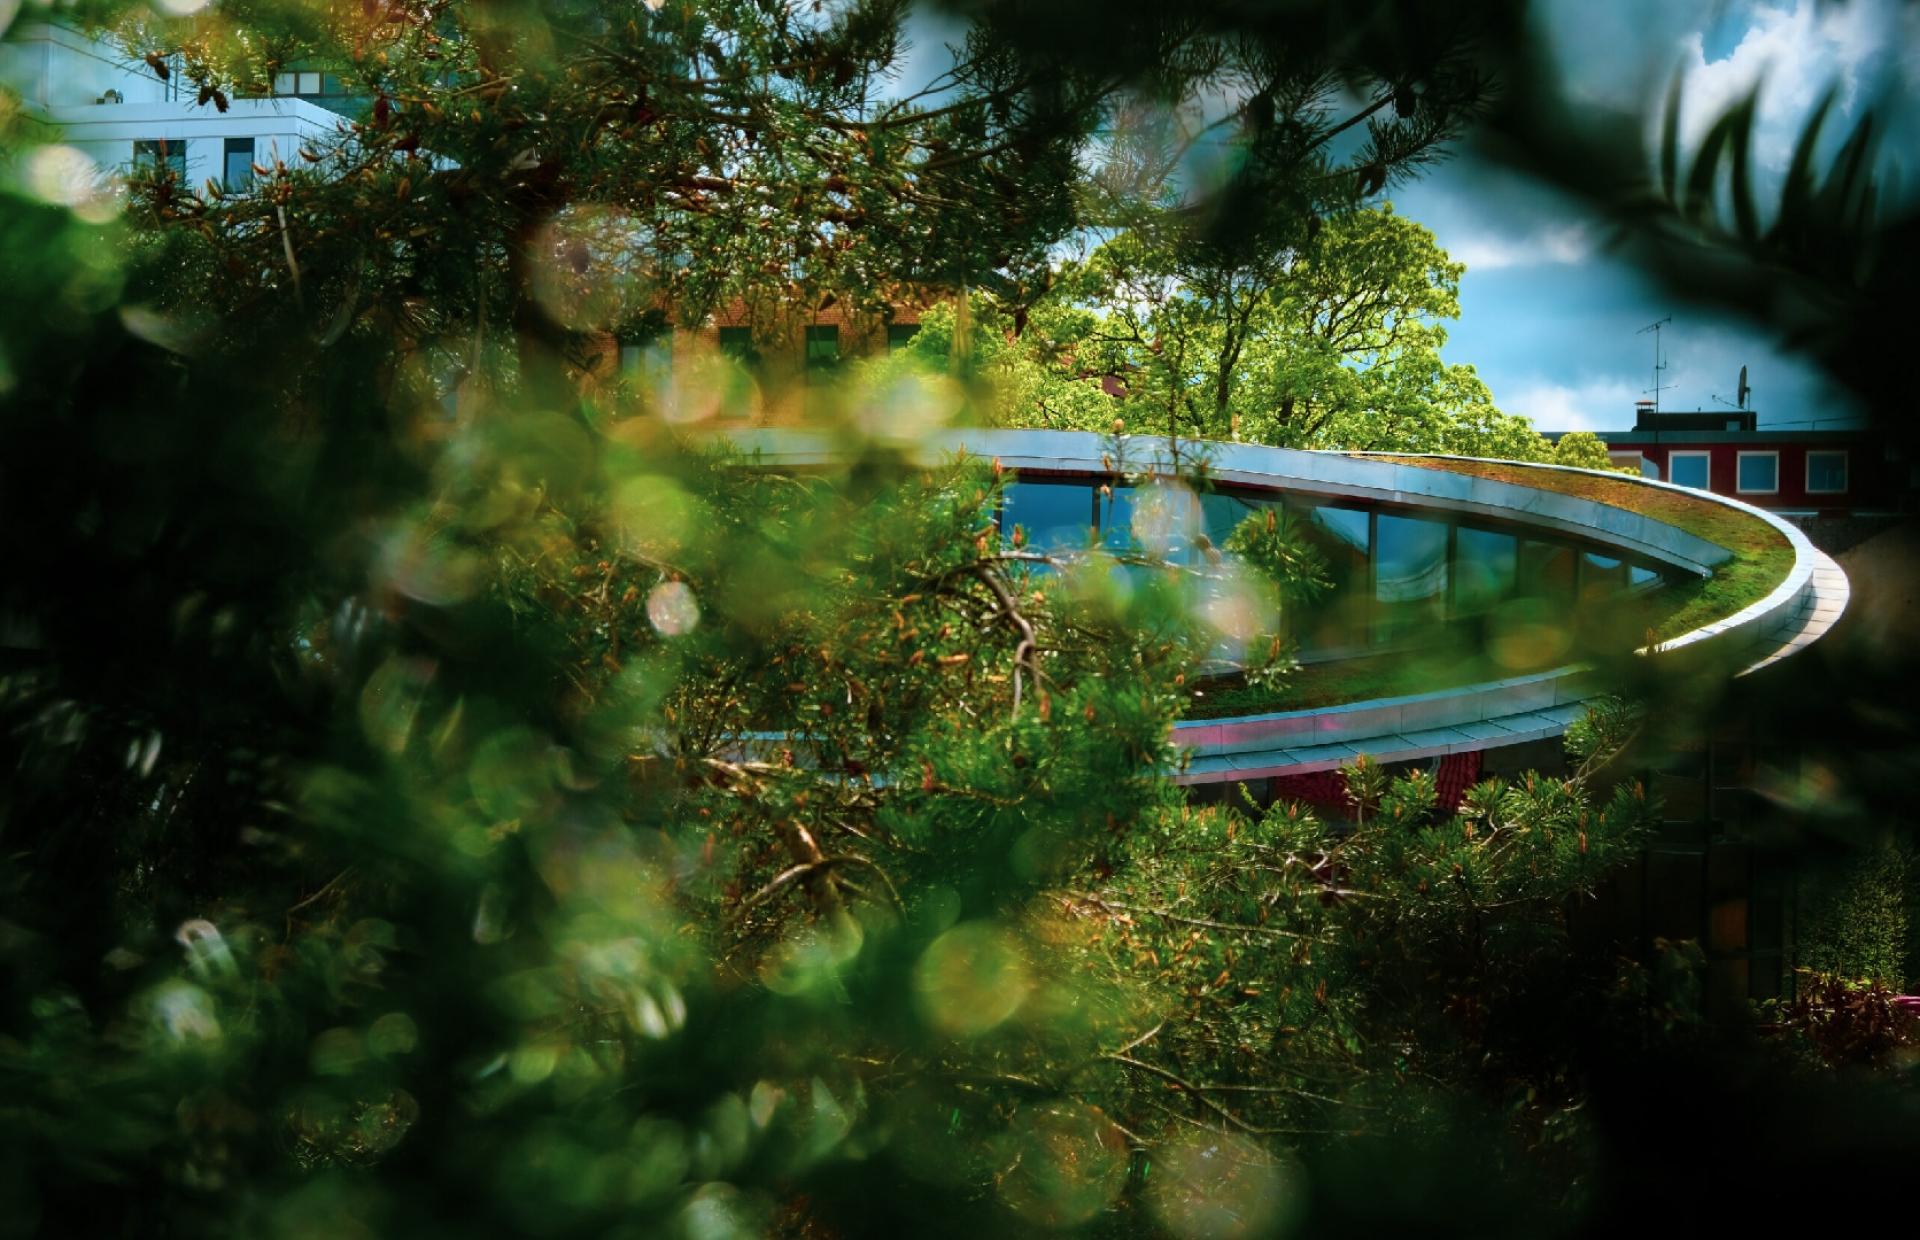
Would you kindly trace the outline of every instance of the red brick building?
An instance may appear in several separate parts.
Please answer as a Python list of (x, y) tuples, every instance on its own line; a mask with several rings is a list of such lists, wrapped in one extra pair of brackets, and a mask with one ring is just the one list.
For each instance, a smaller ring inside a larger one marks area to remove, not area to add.
[(837, 301), (805, 311), (780, 303), (757, 307), (738, 300), (692, 328), (662, 321), (656, 329), (616, 339), (609, 334), (587, 370), (598, 379), (649, 382), (701, 374), (702, 362), (723, 358), (734, 363), (720, 416), (775, 423), (805, 419), (811, 394), (846, 360), (885, 353), (904, 346), (917, 333), (923, 313), (947, 299), (939, 294), (903, 292), (883, 310), (855, 310)]
[(1707, 490), (1775, 511), (1818, 514), (1860, 514), (1904, 511), (1912, 483), (1913, 468), (1870, 429), (1759, 429), (1755, 412), (1742, 410), (1662, 412), (1641, 408), (1631, 431), (1599, 431), (1616, 465), (1635, 467), (1642, 475)]

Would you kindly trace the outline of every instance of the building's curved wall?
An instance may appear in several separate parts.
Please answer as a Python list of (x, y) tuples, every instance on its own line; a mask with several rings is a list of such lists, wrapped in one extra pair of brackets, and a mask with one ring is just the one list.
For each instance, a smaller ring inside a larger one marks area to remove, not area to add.
[[(1198, 562), (1252, 512), (1274, 509), (1319, 553), (1333, 580), (1332, 590), (1286, 617), (1264, 617), (1263, 629), (1278, 628), (1297, 641), (1305, 661), (1315, 661), (1416, 644), (1452, 621), (1487, 617), (1513, 601), (1542, 602), (1563, 613), (1657, 587), (1666, 575), (1701, 574), (1727, 554), (1722, 549), (1653, 519), (1572, 496), (1383, 461), (1238, 444), (1182, 445), (1178, 461), (1162, 439), (1067, 432), (975, 430), (937, 436), (910, 446), (923, 459), (958, 452), (993, 457), (1017, 473), (1000, 516), (1004, 531), (1020, 526), (1027, 546), (1066, 554), (1093, 545), (1117, 552), (1143, 545), (1174, 560)], [(742, 446), (779, 465), (825, 464), (841, 455), (830, 440), (791, 431), (761, 431), (742, 437)], [(1151, 500), (1122, 477), (1190, 471), (1202, 463), (1214, 489), (1198, 496), (1156, 487)]]
[[(1380, 617), (1413, 598), (1429, 604), (1411, 623), (1460, 616), (1458, 589), (1475, 560), (1461, 555), (1463, 540), (1512, 538), (1514, 589), (1529, 588), (1544, 565), (1519, 562), (1525, 546), (1575, 557), (1569, 589), (1577, 599), (1584, 579), (1630, 590), (1636, 567), (1645, 586), (1653, 573), (1703, 575), (1731, 556), (1726, 549), (1649, 516), (1573, 495), (1364, 456), (1217, 443), (1169, 445), (1162, 439), (1041, 431), (965, 430), (920, 437), (897, 446), (911, 459), (931, 463), (958, 453), (994, 458), (1017, 473), (1007, 513), (1037, 541), (1085, 545), (1090, 525), (1108, 546), (1124, 546), (1117, 533), (1130, 527), (1126, 490), (1097, 494), (1124, 475), (1177, 474), (1201, 461), (1218, 494), (1196, 501), (1195, 528), (1214, 538), (1235, 509), (1273, 502), (1352, 552), (1364, 537), (1367, 553), (1351, 557), (1348, 595), (1363, 597), (1364, 607), (1340, 619), (1359, 639), (1338, 650), (1318, 642), (1320, 655), (1337, 655), (1396, 641), (1408, 616)], [(1321, 708), (1182, 722), (1174, 738), (1190, 752), (1184, 782), (1217, 782), (1333, 768), (1364, 751), (1383, 761), (1409, 760), (1557, 736), (1580, 714), (1593, 689), (1580, 666), (1567, 666), (1428, 693)], [(1796, 565), (1777, 589), (1743, 612), (1662, 644), (1661, 651), (1710, 649), (1756, 668), (1802, 647), (1830, 626), (1846, 603), (1846, 578), (1793, 527), (1734, 500), (1688, 492), (1750, 513), (1783, 530), (1796, 550)], [(847, 459), (847, 447), (828, 436), (799, 431), (755, 430), (734, 435), (736, 446), (765, 464), (786, 467), (828, 466)], [(1316, 653), (1314, 634), (1301, 632), (1309, 657)]]

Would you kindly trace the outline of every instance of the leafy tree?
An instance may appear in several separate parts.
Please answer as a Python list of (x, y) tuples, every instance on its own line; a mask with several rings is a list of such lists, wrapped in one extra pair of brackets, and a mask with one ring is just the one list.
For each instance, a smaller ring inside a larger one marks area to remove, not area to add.
[(1605, 443), (1591, 431), (1572, 431), (1564, 434), (1554, 443), (1551, 458), (1554, 464), (1593, 469), (1617, 469), (1608, 454)]
[(1654, 817), (1641, 783), (1593, 778), (1632, 733), (1632, 717), (1608, 707), (1591, 716), (1572, 744), (1586, 758), (1571, 777), (1489, 780), (1471, 790), (1456, 813), (1436, 809), (1433, 778), (1421, 770), (1391, 778), (1364, 758), (1344, 772), (1349, 821), (1330, 822), (1307, 806), (1283, 801), (1250, 818), (1229, 806), (1190, 811), (1136, 837), (1134, 863), (1103, 885), (1062, 897), (1069, 914), (1100, 929), (1088, 946), (1090, 965), (1138, 985), (1143, 969), (1163, 997), (1142, 1035), (1112, 1062), (1137, 1123), (1168, 1107), (1167, 1083), (1190, 1115), (1244, 1134), (1338, 1132), (1382, 1121), (1368, 1118), (1411, 1082), (1448, 1082), (1454, 1089), (1536, 1090), (1530, 1124), (1552, 1124), (1555, 1110), (1582, 1104), (1531, 1047), (1508, 1042), (1500, 1024), (1521, 990), (1543, 986), (1541, 971), (1568, 968), (1568, 906), (1639, 849)]
[[(596, 332), (740, 296), (775, 328), (831, 294), (878, 313), (890, 280), (1031, 284), (1077, 211), (1081, 144), (1127, 91), (1163, 99), (1253, 73), (1235, 122), (1274, 139), (1214, 196), (1225, 203), (1365, 122), (1358, 163), (1314, 165), (1375, 194), (1477, 98), (1447, 17), (1412, 3), (1245, 28), (1243, 6), (1112, 5), (1111, 43), (1040, 38), (1079, 5), (984, 5), (950, 99), (887, 103), (874, 84), (896, 58), (899, 5), (665, 4), (223, 5), (132, 32), (148, 51), (180, 50), (208, 105), (296, 59), (332, 62), (370, 102), (349, 138), (231, 200), (144, 178), (124, 220), (27, 176), (1, 189), (0, 545), (5, 546), (0, 970), (0, 1186), (8, 1228), (63, 1233), (633, 1235), (1099, 1229), (1211, 1234), (1241, 1218), (1283, 1225), (1302, 1198), (1297, 1157), (1359, 1160), (1314, 1172), (1313, 1209), (1372, 1202), (1398, 1160), (1357, 1139), (1413, 1129), (1459, 1144), (1448, 1106), (1367, 1110), (1408, 1079), (1471, 1109), (1518, 1080), (1571, 1111), (1581, 1083), (1525, 1057), (1538, 978), (1565, 976), (1556, 909), (1637, 831), (1638, 798), (1602, 791), (1596, 771), (1479, 792), (1464, 817), (1435, 815), (1426, 783), (1356, 770), (1360, 822), (1190, 808), (1169, 780), (1168, 724), (1211, 635), (1193, 621), (1204, 572), (1130, 551), (1121, 565), (1044, 556), (996, 530), (991, 464), (915, 468), (854, 436), (845, 468), (772, 474), (683, 435), (666, 401), (573, 382)], [(1464, 1193), (1501, 1204), (1524, 1175), (1504, 1164), (1457, 1177)], [(1308, 1082), (1271, 1040), (1299, 1038)], [(1365, 101), (1338, 115), (1334, 81)]]
[[(981, 367), (998, 381), (1004, 417), (1016, 422), (1096, 428), (1116, 413), (1134, 427), (1181, 435), (1249, 439), (1288, 446), (1421, 451), (1545, 460), (1551, 450), (1525, 419), (1501, 412), (1470, 366), (1443, 363), (1444, 319), (1458, 316), (1457, 285), (1463, 267), (1448, 260), (1429, 232), (1388, 208), (1337, 213), (1296, 238), (1231, 258), (1186, 240), (1175, 222), (1155, 220), (1114, 238), (1059, 271), (1048, 297), (1021, 323), (981, 316), (1013, 339)], [(1065, 395), (1094, 391), (1102, 380), (1119, 399), (1113, 408)]]

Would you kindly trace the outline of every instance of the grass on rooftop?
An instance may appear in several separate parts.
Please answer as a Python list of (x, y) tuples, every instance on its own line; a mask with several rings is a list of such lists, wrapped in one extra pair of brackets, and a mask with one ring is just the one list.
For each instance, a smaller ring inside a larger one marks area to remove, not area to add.
[[(1709, 577), (1675, 581), (1646, 598), (1644, 610), (1615, 617), (1615, 625), (1637, 626), (1602, 643), (1613, 648), (1637, 645), (1649, 631), (1656, 640), (1667, 640), (1736, 613), (1767, 595), (1785, 579), (1795, 560), (1791, 542), (1768, 523), (1710, 500), (1616, 479), (1479, 460), (1447, 460), (1394, 456), (1390, 460), (1571, 494), (1651, 516), (1733, 552)], [(1205, 719), (1319, 707), (1421, 693), (1540, 671), (1581, 659), (1569, 647), (1516, 656), (1512, 644), (1491, 652), (1488, 640), (1464, 640), (1459, 633), (1433, 650), (1384, 653), (1302, 666), (1275, 689), (1228, 680), (1199, 685), (1185, 717)]]
[(1727, 617), (1762, 599), (1788, 577), (1795, 559), (1791, 542), (1769, 523), (1715, 501), (1634, 481), (1491, 461), (1394, 456), (1379, 458), (1424, 468), (1437, 469), (1573, 495), (1650, 516), (1729, 550), (1733, 557), (1715, 568), (1710, 577), (1677, 583), (1660, 593), (1667, 609), (1652, 629), (1657, 640), (1668, 640)]

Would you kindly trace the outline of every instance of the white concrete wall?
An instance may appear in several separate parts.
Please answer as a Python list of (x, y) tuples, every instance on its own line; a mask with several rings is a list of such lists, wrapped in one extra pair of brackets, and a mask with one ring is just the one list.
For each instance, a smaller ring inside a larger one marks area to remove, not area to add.
[[(255, 162), (270, 168), (276, 160), (298, 166), (300, 148), (322, 149), (335, 143), (345, 122), (336, 113), (296, 97), (230, 99), (227, 113), (169, 88), (143, 62), (124, 62), (117, 47), (50, 23), (25, 25), (0, 46), (0, 79), (19, 92), (33, 115), (55, 127), (62, 141), (86, 153), (103, 171), (121, 172), (132, 164), (135, 142), (161, 139), (186, 145), (186, 185), (195, 189), (223, 175), (225, 139), (252, 138)], [(124, 94), (124, 103), (98, 102), (110, 87)]]
[(31, 109), (40, 111), (97, 105), (97, 100), (109, 89), (120, 90), (128, 104), (167, 102), (178, 92), (162, 81), (141, 61), (126, 62), (120, 48), (104, 40), (95, 40), (73, 30), (47, 22), (23, 23), (0, 46), (0, 78), (18, 92)]
[(228, 112), (191, 106), (193, 102), (107, 105), (48, 110), (45, 118), (59, 129), (63, 140), (86, 153), (105, 170), (124, 170), (132, 163), (134, 142), (157, 139), (186, 143), (187, 185), (197, 188), (210, 178), (221, 177), (225, 139), (253, 138), (256, 162), (270, 168), (276, 160), (301, 167), (300, 147), (325, 148), (337, 141), (341, 117), (304, 100), (289, 98), (232, 100)]

